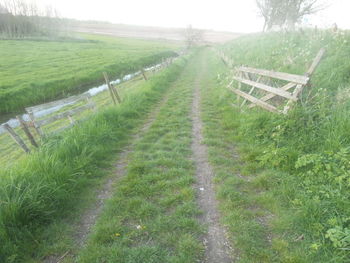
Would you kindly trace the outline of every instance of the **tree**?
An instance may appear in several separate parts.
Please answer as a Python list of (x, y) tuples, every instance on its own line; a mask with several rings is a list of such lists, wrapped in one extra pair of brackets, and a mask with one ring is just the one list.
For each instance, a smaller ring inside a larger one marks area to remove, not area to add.
[(47, 7), (46, 10), (42, 10), (37, 6), (33, 0), (0, 0), (0, 37), (11, 38), (21, 38), (30, 36), (47, 36), (55, 34), (59, 31), (60, 24), (61, 22), (57, 15), (57, 12), (53, 8)]
[(304, 16), (314, 14), (320, 11), (325, 8), (325, 4), (320, 4), (320, 0), (289, 0), (287, 2), (285, 14), (286, 18), (286, 25), (288, 29), (290, 29), (294, 30), (295, 28), (296, 23), (300, 22), (301, 20)]
[(256, 0), (260, 15), (264, 18), (265, 22), (264, 27), (264, 31), (270, 30), (275, 26), (284, 27), (290, 30), (294, 30), (297, 23), (301, 21), (304, 16), (313, 14), (325, 8), (324, 2), (320, 4), (321, 0)]
[(283, 13), (280, 12), (283, 10), (282, 5), (284, 0), (280, 1), (281, 0), (256, 0), (257, 5), (261, 16), (264, 18), (265, 22), (264, 24), (263, 31), (268, 31), (275, 25), (281, 26), (284, 22), (285, 22)]
[(188, 49), (196, 45), (202, 41), (203, 39), (203, 31), (198, 29), (193, 28), (190, 24), (186, 29), (184, 34), (185, 38), (186, 46)]

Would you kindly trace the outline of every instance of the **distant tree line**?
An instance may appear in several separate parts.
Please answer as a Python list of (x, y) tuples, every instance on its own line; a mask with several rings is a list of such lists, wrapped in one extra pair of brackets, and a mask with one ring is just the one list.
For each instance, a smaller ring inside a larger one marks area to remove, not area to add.
[(51, 7), (47, 7), (41, 10), (34, 2), (22, 0), (0, 0), (0, 37), (5, 38), (19, 38), (30, 37), (51, 36), (57, 34), (61, 26), (61, 21), (56, 10)]
[(320, 4), (321, 0), (256, 0), (260, 15), (264, 18), (265, 22), (263, 31), (268, 31), (276, 26), (280, 28), (284, 28), (290, 30), (294, 30), (296, 24), (300, 22), (304, 16), (313, 14), (325, 8), (325, 4)]

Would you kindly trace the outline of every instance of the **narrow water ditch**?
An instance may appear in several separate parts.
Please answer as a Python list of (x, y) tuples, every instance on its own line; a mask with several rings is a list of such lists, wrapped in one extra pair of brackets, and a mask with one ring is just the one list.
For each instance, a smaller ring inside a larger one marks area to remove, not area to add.
[[(0, 134), (5, 133), (6, 131), (2, 126), (2, 124), (6, 124), (7, 123), (10, 127), (15, 128), (20, 126), (18, 120), (14, 117), (22, 114), (22, 118), (26, 121), (30, 121), (29, 115), (25, 114), (13, 113), (6, 116), (10, 119), (9, 120), (5, 122), (0, 124)], [(35, 113), (35, 117), (43, 117), (47, 115), (51, 114), (61, 109), (66, 106), (70, 106), (68, 105), (73, 104), (76, 102), (71, 102), (69, 103), (62, 103), (61, 105), (52, 107)], [(111, 80), (111, 84), (116, 85), (129, 81), (141, 75), (141, 71), (139, 71), (129, 74), (126, 75), (121, 78), (116, 79), (112, 81)], [(91, 96), (95, 96), (100, 93), (108, 89), (108, 86), (105, 84), (99, 86), (90, 88), (90, 89), (80, 94), (76, 94), (79, 95), (86, 94), (90, 94)], [(164, 62), (144, 68), (144, 71), (148, 72), (151, 71), (158, 70), (167, 62)]]

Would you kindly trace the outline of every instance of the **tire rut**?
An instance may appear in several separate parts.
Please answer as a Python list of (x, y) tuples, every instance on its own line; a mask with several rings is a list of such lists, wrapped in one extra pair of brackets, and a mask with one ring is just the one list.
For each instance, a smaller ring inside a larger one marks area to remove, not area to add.
[(196, 169), (196, 174), (197, 182), (195, 186), (197, 191), (197, 200), (203, 213), (200, 217), (200, 222), (208, 226), (208, 230), (203, 239), (205, 247), (205, 257), (202, 263), (225, 263), (234, 262), (233, 258), (231, 257), (232, 249), (228, 240), (225, 228), (220, 223), (220, 215), (217, 208), (218, 206), (218, 202), (215, 197), (214, 183), (212, 182), (214, 175), (213, 169), (209, 163), (208, 158), (208, 151), (207, 147), (203, 142), (203, 125), (200, 114), (200, 81), (205, 70), (205, 66), (202, 58), (201, 68), (195, 81), (195, 87), (193, 95), (192, 114), (192, 121), (193, 125), (192, 132), (193, 139), (192, 146), (193, 155)]
[[(109, 178), (102, 188), (97, 191), (97, 202), (86, 211), (84, 213), (81, 218), (83, 219), (76, 225), (75, 229), (75, 233), (73, 235), (73, 239), (75, 244), (78, 249), (82, 248), (85, 244), (89, 235), (99, 216), (102, 213), (105, 202), (112, 197), (113, 191), (113, 186), (125, 175), (127, 171), (128, 159), (129, 154), (133, 152), (135, 143), (146, 133), (156, 119), (161, 109), (166, 103), (168, 100), (169, 93), (171, 89), (171, 86), (164, 96), (161, 101), (156, 107), (149, 115), (146, 121), (136, 134), (134, 134), (130, 140), (132, 143), (125, 147), (123, 151), (119, 154), (119, 158), (115, 166), (114, 174), (116, 174), (111, 178)], [(45, 259), (42, 263), (57, 263), (62, 260), (62, 256), (56, 256), (51, 256)], [(70, 254), (65, 252), (64, 257)]]

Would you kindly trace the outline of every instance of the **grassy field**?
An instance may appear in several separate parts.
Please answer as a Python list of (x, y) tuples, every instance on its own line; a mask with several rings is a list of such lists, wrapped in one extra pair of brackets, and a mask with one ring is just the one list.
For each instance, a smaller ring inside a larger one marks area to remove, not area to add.
[(22, 111), (25, 106), (30, 106), (56, 98), (66, 96), (79, 90), (83, 90), (95, 84), (102, 83), (102, 72), (107, 71), (113, 77), (118, 77), (138, 70), (142, 67), (159, 62), (162, 58), (174, 55), (173, 51), (179, 48), (179, 45), (172, 42), (160, 41), (151, 41), (103, 36), (80, 34), (77, 39), (68, 39), (60, 41), (38, 40), (0, 40), (0, 55), (1, 59), (0, 66), (0, 114)]
[[(339, 33), (306, 31), (305, 33), (276, 33), (243, 37), (222, 47), (237, 65), (243, 65), (293, 73), (302, 73), (306, 71), (313, 58), (321, 47), (326, 47), (327, 53), (312, 79), (312, 86), (306, 89), (302, 98), (302, 104), (297, 107), (287, 116), (281, 116), (256, 109), (239, 112), (229, 104), (237, 100), (234, 95), (224, 89), (225, 83), (209, 82), (204, 90), (206, 95), (203, 101), (207, 127), (207, 139), (212, 153), (210, 158), (217, 168), (218, 191), (223, 210), (225, 222), (229, 225), (231, 237), (239, 251), (241, 262), (349, 262), (350, 236), (349, 172), (350, 122), (349, 114), (350, 110), (349, 90), (350, 80), (350, 62), (342, 58), (350, 56), (350, 36), (348, 32)], [(216, 62), (217, 66), (212, 67), (222, 74), (228, 74), (227, 69), (222, 68), (223, 63)], [(222, 134), (219, 140), (215, 134)]]

